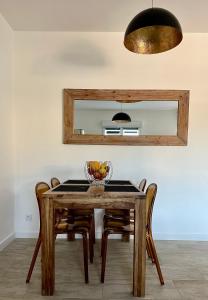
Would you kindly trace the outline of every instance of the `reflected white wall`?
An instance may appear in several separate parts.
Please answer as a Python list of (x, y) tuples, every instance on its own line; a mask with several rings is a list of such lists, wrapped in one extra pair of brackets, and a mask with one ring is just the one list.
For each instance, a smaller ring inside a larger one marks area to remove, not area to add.
[[(131, 125), (133, 128), (135, 123), (141, 123), (141, 135), (177, 135), (177, 110), (149, 110), (122, 110), (130, 116), (133, 123), (124, 124), (124, 126), (130, 127)], [(86, 134), (96, 134), (103, 135), (103, 122), (109, 124), (108, 127), (116, 124), (111, 122), (112, 118), (118, 111), (114, 110), (75, 110), (75, 114), (74, 118), (75, 122), (75, 129), (83, 129)]]

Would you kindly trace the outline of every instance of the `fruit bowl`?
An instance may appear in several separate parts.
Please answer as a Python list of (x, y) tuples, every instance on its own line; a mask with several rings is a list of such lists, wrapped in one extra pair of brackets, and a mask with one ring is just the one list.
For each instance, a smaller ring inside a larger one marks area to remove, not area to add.
[(112, 165), (110, 161), (103, 161), (105, 162), (99, 161), (87, 161), (85, 165), (85, 173), (86, 177), (91, 184), (103, 184), (107, 183), (110, 179), (112, 175)]

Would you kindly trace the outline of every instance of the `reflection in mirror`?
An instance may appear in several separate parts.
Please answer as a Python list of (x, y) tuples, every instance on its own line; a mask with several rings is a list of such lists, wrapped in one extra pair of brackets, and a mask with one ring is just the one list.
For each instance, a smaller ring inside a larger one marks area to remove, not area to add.
[[(151, 146), (149, 145), (182, 146), (187, 145), (188, 129), (189, 90), (130, 90), (108, 89), (64, 89), (63, 122), (63, 142), (67, 144), (108, 145), (134, 145)], [(119, 112), (124, 113), (123, 118), (121, 115), (117, 116)]]
[[(166, 100), (160, 101), (155, 100), (153, 101), (136, 101), (127, 103), (120, 101), (105, 101), (101, 100), (97, 101), (93, 100), (74, 100), (74, 134), (89, 135), (113, 135), (128, 136), (151, 135), (177, 135), (178, 100), (174, 100), (170, 101)], [(120, 111), (128, 114), (131, 118), (131, 122), (121, 122), (117, 123), (112, 121), (113, 116)]]

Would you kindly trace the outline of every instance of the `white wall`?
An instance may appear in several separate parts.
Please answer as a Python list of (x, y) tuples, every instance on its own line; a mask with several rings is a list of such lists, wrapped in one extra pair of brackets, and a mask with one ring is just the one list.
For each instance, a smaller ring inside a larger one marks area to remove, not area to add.
[[(124, 110), (131, 118), (132, 122), (125, 124), (121, 124), (125, 127), (133, 126), (131, 127), (136, 127), (141, 124), (141, 135), (177, 135), (177, 110), (147, 110), (141, 109), (139, 110)], [(103, 135), (103, 120), (109, 124), (108, 127), (115, 126), (115, 122), (111, 122), (113, 116), (121, 110), (96, 110), (90, 109), (92, 110), (77, 110), (74, 117), (75, 129), (84, 129), (85, 134), (94, 134)], [(118, 126), (120, 127), (121, 125), (119, 122)], [(137, 126), (135, 124), (137, 121)]]
[(0, 35), (1, 39), (0, 54), (0, 250), (11, 240), (14, 234), (14, 179), (13, 164), (14, 160), (13, 158), (14, 150), (12, 130), (13, 119), (12, 102), (12, 74), (13, 34), (11, 29), (0, 14)]
[[(48, 181), (53, 175), (65, 179), (70, 177), (79, 178), (84, 176), (83, 168), (86, 160), (112, 160), (115, 178), (127, 178), (136, 182), (145, 176), (149, 183), (155, 181), (158, 185), (158, 194), (155, 207), (153, 224), (156, 238), (197, 239), (208, 239), (208, 220), (207, 216), (208, 206), (207, 186), (208, 182), (208, 161), (207, 157), (208, 141), (207, 137), (208, 119), (208, 56), (207, 52), (208, 44), (208, 34), (185, 34), (183, 42), (176, 48), (168, 52), (154, 55), (137, 55), (126, 50), (123, 45), (123, 33), (101, 33), (15, 32), (15, 105), (16, 121), (15, 125), (16, 149), (16, 231), (18, 236), (26, 236), (38, 231), (38, 212), (34, 192), (35, 183), (40, 180)], [(82, 145), (62, 145), (62, 104), (64, 88), (165, 89), (186, 89), (190, 91), (189, 141), (187, 147), (166, 147)], [(32, 222), (26, 222), (24, 217), (28, 214), (33, 214)]]

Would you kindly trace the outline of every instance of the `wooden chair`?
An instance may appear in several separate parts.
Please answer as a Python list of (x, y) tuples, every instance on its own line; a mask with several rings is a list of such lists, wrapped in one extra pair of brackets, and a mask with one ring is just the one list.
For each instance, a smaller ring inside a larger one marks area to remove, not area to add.
[[(66, 208), (60, 208), (56, 210), (57, 215), (61, 216), (60, 217), (60, 218), (65, 217), (67, 217), (69, 213), (67, 212), (70, 211)], [(54, 188), (60, 184), (60, 180), (58, 178), (54, 177), (52, 178), (51, 179), (51, 187)]]
[(147, 181), (144, 177), (140, 182), (138, 186), (138, 189), (143, 192), (144, 192), (146, 185)]
[[(61, 218), (65, 217), (69, 217), (69, 209), (67, 208), (58, 208), (60, 209), (56, 209), (56, 216), (61, 219)], [(52, 178), (51, 179), (51, 187), (54, 188), (60, 184), (60, 180), (58, 178), (54, 177)], [(71, 233), (68, 233), (69, 237)]]
[[(121, 234), (125, 233), (134, 234), (134, 219), (129, 221), (129, 219), (124, 217), (105, 216), (104, 226), (104, 230), (102, 235), (101, 250), (102, 261), (101, 278), (101, 282), (104, 283), (105, 272), (108, 238), (109, 234)], [(152, 230), (152, 216), (154, 203), (157, 191), (157, 185), (153, 183), (148, 186), (146, 193), (146, 248), (148, 255), (152, 260), (156, 267), (161, 285), (165, 284), (164, 283), (163, 277), (160, 266), (153, 239)]]
[[(105, 209), (104, 218), (104, 223), (105, 221), (105, 216), (120, 217), (122, 218), (123, 217), (128, 220), (134, 214), (133, 210), (123, 209)], [(141, 180), (138, 186), (138, 188), (140, 191), (144, 191), (146, 184), (147, 180), (145, 178)], [(124, 241), (128, 242), (129, 240), (129, 233), (123, 233), (122, 236), (122, 241)], [(112, 221), (113, 223), (113, 220)]]
[(60, 184), (60, 180), (58, 178), (54, 177), (52, 178), (51, 179), (51, 187), (53, 188), (59, 185)]
[[(66, 209), (58, 209), (58, 211), (57, 211), (60, 215), (60, 216), (64, 215), (65, 217), (67, 214), (70, 223), (86, 221), (87, 219), (91, 219), (89, 221), (90, 227), (89, 238), (90, 258), (90, 262), (93, 263), (94, 252), (94, 248), (93, 244), (95, 243), (95, 226), (94, 213), (94, 209), (70, 209), (64, 208)], [(53, 177), (52, 179), (51, 177), (51, 187), (53, 188), (59, 185), (60, 181), (57, 177)], [(75, 239), (75, 233), (71, 231), (67, 235), (68, 240), (70, 241), (74, 241)]]
[[(105, 215), (118, 216), (129, 216), (129, 210), (125, 209), (105, 209)], [(140, 191), (144, 191), (146, 184), (147, 181), (144, 177), (144, 179), (142, 179), (138, 186), (138, 188)]]
[[(72, 209), (68, 210), (67, 208), (67, 210), (69, 214), (73, 220), (80, 220), (84, 217), (91, 215), (92, 219), (92, 224), (91, 233), (90, 233), (94, 244), (95, 242), (95, 222), (94, 213), (94, 209)], [(51, 179), (51, 187), (53, 188), (60, 184), (60, 182), (58, 178), (54, 177), (52, 178)], [(72, 241), (75, 239), (75, 235), (73, 233), (69, 233), (68, 236), (68, 240)]]
[[(64, 217), (60, 218), (60, 216), (55, 214), (54, 235), (54, 239), (56, 239), (57, 234), (64, 234), (72, 232), (81, 234), (83, 239), (83, 245), (84, 267), (85, 277), (85, 281), (87, 284), (89, 280), (88, 277), (88, 240), (89, 226), (87, 226), (87, 222), (82, 222), (70, 224), (67, 217), (65, 219)], [(38, 240), (37, 240), (35, 248), (26, 280), (26, 283), (29, 283), (34, 267), (37, 257), (41, 244), (41, 228), (42, 224), (41, 219), (41, 201), (42, 197), (41, 196), (44, 192), (48, 191), (50, 188), (48, 184), (44, 182), (40, 182), (36, 184), (35, 191), (38, 204), (40, 221), (40, 226)]]

